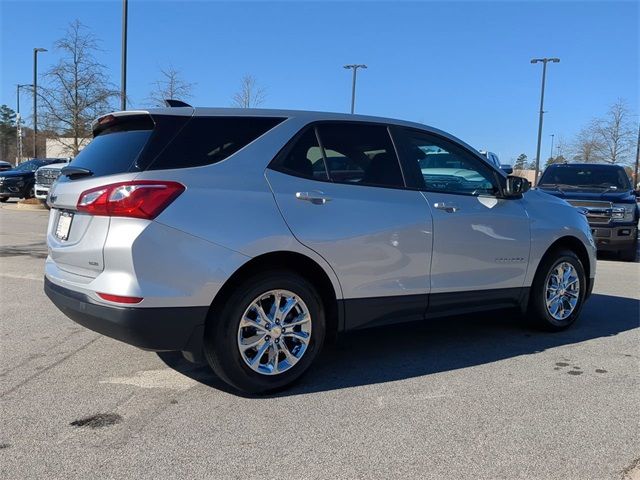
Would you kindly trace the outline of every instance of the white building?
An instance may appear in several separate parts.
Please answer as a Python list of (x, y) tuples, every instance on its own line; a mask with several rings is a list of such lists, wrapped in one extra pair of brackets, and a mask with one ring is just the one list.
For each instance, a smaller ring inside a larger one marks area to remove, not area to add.
[[(72, 156), (70, 146), (73, 145), (74, 139), (71, 137), (62, 137), (58, 138), (46, 138), (46, 152), (45, 154), (46, 158), (66, 158)], [(80, 139), (80, 150), (91, 141), (91, 138)]]

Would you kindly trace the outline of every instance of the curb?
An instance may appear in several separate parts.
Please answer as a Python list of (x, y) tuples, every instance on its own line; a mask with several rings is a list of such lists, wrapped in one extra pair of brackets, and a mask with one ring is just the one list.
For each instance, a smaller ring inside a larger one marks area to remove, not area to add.
[(14, 204), (5, 204), (1, 206), (1, 208), (11, 210), (16, 210), (39, 211), (47, 211), (46, 207), (42, 205), (16, 203)]

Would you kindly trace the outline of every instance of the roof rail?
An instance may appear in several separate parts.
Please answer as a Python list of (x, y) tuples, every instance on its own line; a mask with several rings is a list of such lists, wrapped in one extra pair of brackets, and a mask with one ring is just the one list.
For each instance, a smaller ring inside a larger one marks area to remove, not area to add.
[(165, 99), (164, 102), (167, 107), (186, 107), (193, 108), (192, 106), (180, 100), (172, 99)]

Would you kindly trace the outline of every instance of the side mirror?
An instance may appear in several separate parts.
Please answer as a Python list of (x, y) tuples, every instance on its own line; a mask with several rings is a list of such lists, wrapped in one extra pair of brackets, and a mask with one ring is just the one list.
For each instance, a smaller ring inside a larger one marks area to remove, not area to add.
[(504, 192), (504, 196), (507, 198), (517, 198), (526, 192), (530, 190), (531, 184), (528, 180), (522, 177), (514, 176), (508, 176), (506, 180), (506, 184)]

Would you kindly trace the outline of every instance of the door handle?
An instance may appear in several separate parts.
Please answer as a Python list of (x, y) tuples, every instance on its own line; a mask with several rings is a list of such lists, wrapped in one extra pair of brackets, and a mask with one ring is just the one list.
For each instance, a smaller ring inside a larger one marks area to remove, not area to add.
[(295, 197), (299, 200), (308, 201), (316, 205), (323, 205), (329, 202), (331, 198), (324, 195), (323, 192), (316, 191), (314, 192), (296, 192)]
[(434, 204), (434, 207), (438, 209), (443, 210), (448, 213), (454, 213), (461, 209), (457, 205), (443, 202), (438, 202)]

